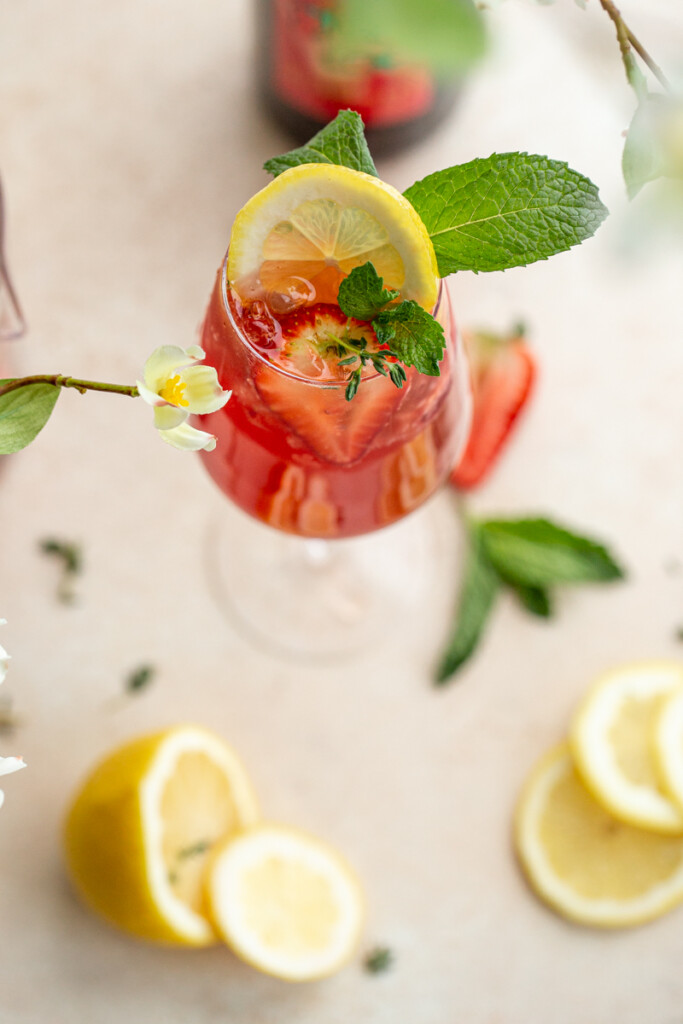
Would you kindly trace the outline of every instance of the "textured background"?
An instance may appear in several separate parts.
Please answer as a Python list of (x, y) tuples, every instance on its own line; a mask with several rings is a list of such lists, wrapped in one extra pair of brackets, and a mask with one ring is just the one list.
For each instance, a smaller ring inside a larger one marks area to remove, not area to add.
[[(674, 631), (683, 621), (683, 351), (680, 306), (683, 254), (670, 245), (646, 252), (633, 243), (634, 210), (627, 207), (620, 177), (621, 136), (634, 106), (619, 65), (611, 27), (593, 1), (585, 13), (568, 2), (548, 9), (511, 0), (491, 16), (497, 47), (439, 133), (411, 152), (378, 165), (382, 176), (401, 188), (434, 169), (499, 150), (524, 149), (565, 160), (594, 179), (614, 216), (585, 247), (531, 268), (489, 276), (459, 275), (451, 287), (461, 323), (502, 328), (521, 315), (529, 322), (541, 365), (539, 392), (512, 448), (473, 504), (481, 512), (547, 512), (607, 539), (631, 570), (627, 584), (565, 594), (555, 623), (540, 625), (503, 600), (482, 652), (451, 688), (434, 693), (429, 675), (448, 622), (457, 583), (457, 526), (445, 493), (426, 512), (442, 552), (442, 573), (417, 615), (387, 626), (387, 638), (346, 663), (302, 667), (255, 648), (222, 618), (206, 582), (208, 524), (227, 510), (197, 461), (159, 443), (144, 404), (67, 392), (39, 442), (12, 460), (0, 483), (0, 613), (9, 620), (0, 638), (14, 658), (5, 689), (24, 723), (1, 753), (23, 752), (30, 769), (5, 781), (6, 801), (0, 816), (1, 1024), (201, 1023), (222, 1020), (243, 1024), (451, 1023), (676, 1024), (681, 1020), (683, 910), (641, 930), (604, 936), (563, 923), (530, 897), (510, 852), (510, 817), (520, 783), (537, 757), (562, 734), (575, 701), (599, 671), (623, 660), (683, 655)], [(9, 210), (9, 256), (31, 331), (16, 349), (22, 369), (132, 382), (153, 346), (192, 341), (237, 209), (267, 180), (259, 165), (289, 143), (259, 112), (252, 93), (251, 17), (247, 0), (119, 0), (115, 5), (76, 0), (0, 4), (0, 162)], [(388, 943), (397, 955), (393, 972), (373, 979), (356, 963), (325, 983), (295, 988), (258, 976), (222, 950), (174, 952), (136, 946), (82, 911), (67, 887), (60, 859), (59, 826), (70, 793), (96, 756), (134, 733), (187, 718), (210, 724), (233, 742), (249, 766), (268, 813), (328, 837), (355, 863), (369, 894), (367, 944)], [(668, 0), (623, 0), (624, 14), (672, 77), (682, 74), (683, 12)], [(55, 567), (36, 548), (49, 535), (79, 539), (88, 561), (76, 607), (55, 602)], [(133, 700), (120, 698), (125, 673), (145, 660), (159, 668), (155, 683)]]

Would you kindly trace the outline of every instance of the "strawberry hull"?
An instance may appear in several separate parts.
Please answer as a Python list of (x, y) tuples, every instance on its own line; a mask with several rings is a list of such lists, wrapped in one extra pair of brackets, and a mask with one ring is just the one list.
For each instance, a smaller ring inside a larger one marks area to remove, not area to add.
[(308, 537), (352, 537), (386, 526), (419, 507), (442, 484), (464, 444), (469, 429), (470, 407), (469, 378), (462, 347), (457, 337), (445, 288), (437, 312), (449, 343), (439, 377), (424, 377), (411, 368), (401, 391), (380, 374), (365, 379), (351, 402), (345, 401), (345, 379), (310, 379), (280, 365), (277, 351), (257, 348), (258, 324), (250, 337), (249, 317), (236, 309), (224, 291), (224, 270), (218, 276), (202, 330), (201, 342), (208, 363), (216, 367), (221, 385), (234, 391), (231, 399), (220, 411), (198, 418), (198, 426), (217, 435), (217, 449), (200, 454), (209, 473), (224, 493), (247, 513), (278, 529)]

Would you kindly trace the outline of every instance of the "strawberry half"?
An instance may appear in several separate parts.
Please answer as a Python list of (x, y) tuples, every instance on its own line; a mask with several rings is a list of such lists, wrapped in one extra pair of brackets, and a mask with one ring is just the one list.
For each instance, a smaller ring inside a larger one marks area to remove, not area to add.
[[(297, 311), (281, 319), (283, 344), (278, 357), (278, 365), (312, 382), (289, 377), (274, 366), (265, 364), (258, 371), (256, 386), (266, 405), (321, 458), (339, 465), (347, 465), (360, 459), (401, 401), (403, 395), (388, 378), (383, 377), (363, 382), (353, 400), (346, 402), (343, 383), (349, 376), (349, 367), (338, 367), (338, 355), (329, 352), (329, 335), (338, 336), (348, 325), (354, 337), (364, 334), (370, 340), (372, 332), (366, 323), (348, 319), (336, 305), (318, 304)], [(325, 388), (321, 381), (328, 381), (332, 386)]]
[(450, 480), (459, 489), (472, 488), (480, 482), (489, 471), (503, 448), (511, 431), (531, 393), (536, 374), (535, 361), (521, 332), (517, 331), (509, 336), (496, 336), (476, 332), (465, 339), (470, 362), (473, 397), (473, 417), (469, 440), (459, 462), (452, 472)]

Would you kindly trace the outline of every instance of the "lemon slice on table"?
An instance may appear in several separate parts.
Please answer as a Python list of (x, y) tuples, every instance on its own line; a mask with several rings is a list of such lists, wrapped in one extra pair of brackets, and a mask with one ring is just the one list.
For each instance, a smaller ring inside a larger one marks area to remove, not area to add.
[(586, 788), (575, 767), (568, 744), (563, 744), (546, 755), (532, 773), (522, 793), (515, 817), (515, 838), (518, 855), (532, 887), (543, 900), (565, 917), (584, 924), (609, 928), (637, 925), (657, 917), (683, 901), (683, 838), (655, 833), (626, 824), (608, 813)]
[(258, 820), (257, 804), (245, 770), (232, 750), (214, 734), (195, 726), (181, 726), (138, 739), (118, 749), (95, 768), (76, 797), (66, 820), (65, 846), (68, 869), (74, 885), (87, 904), (114, 925), (140, 938), (170, 944), (202, 946), (218, 940), (206, 913), (203, 875), (213, 845)]
[(364, 915), (364, 905), (360, 887), (352, 871), (335, 851), (311, 836), (284, 826), (263, 824), (245, 832), (216, 851), (208, 875), (208, 896), (211, 915), (220, 934), (238, 956), (265, 973), (290, 981), (309, 981), (332, 974), (345, 964), (356, 949)]
[(338, 283), (356, 267), (371, 261), (387, 288), (398, 290), (403, 299), (412, 299), (430, 311), (436, 302), (438, 277), (436, 259), (427, 228), (411, 204), (396, 189), (376, 177), (338, 165), (308, 164), (288, 169), (249, 200), (236, 217), (231, 234), (227, 268), (228, 278), (244, 299), (260, 289), (285, 296), (304, 295), (309, 302), (336, 302)]
[(655, 754), (661, 778), (666, 790), (683, 813), (683, 685), (675, 690), (662, 702), (659, 715), (655, 723)]
[(654, 750), (654, 725), (663, 701), (670, 693), (683, 684), (683, 666), (668, 662), (651, 662), (618, 668), (602, 676), (589, 691), (577, 710), (571, 729), (571, 742), (573, 754), (584, 781), (599, 802), (615, 816), (634, 825), (676, 835), (683, 834), (683, 813), (671, 800), (660, 781)]

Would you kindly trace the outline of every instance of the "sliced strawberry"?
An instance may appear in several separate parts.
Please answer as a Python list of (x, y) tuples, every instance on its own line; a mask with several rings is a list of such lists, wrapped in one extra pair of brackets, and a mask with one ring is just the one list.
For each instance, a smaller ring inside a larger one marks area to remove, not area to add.
[(529, 398), (536, 375), (535, 361), (522, 335), (518, 332), (506, 337), (499, 337), (475, 332), (466, 340), (470, 363), (474, 404), (472, 425), (469, 440), (460, 461), (451, 474), (451, 482), (460, 489), (468, 489), (478, 484), (490, 469), (501, 451), (521, 411)]
[[(325, 351), (330, 342), (328, 335), (339, 335), (349, 320), (336, 306), (320, 304), (299, 310), (281, 320), (283, 343), (278, 359), (280, 365), (304, 380), (288, 376), (276, 367), (266, 364), (258, 370), (256, 386), (265, 404), (321, 458), (340, 465), (347, 465), (361, 458), (374, 438), (400, 403), (403, 394), (385, 377), (364, 381), (352, 401), (345, 400), (343, 383), (349, 375), (349, 367), (338, 367), (338, 356)], [(353, 335), (370, 329), (364, 323), (351, 321)], [(322, 386), (326, 379), (332, 386)]]

